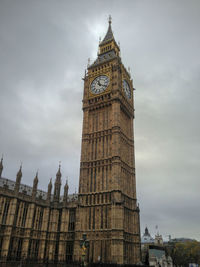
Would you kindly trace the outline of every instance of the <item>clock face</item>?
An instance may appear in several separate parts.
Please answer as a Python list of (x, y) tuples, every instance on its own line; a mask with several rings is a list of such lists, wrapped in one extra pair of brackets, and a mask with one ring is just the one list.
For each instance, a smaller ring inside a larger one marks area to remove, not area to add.
[(123, 80), (123, 88), (125, 92), (127, 98), (130, 99), (131, 97), (131, 90), (129, 85), (127, 81), (125, 80)]
[(93, 80), (91, 84), (91, 88), (90, 89), (93, 94), (98, 94), (104, 92), (108, 86), (109, 82), (109, 78), (105, 75), (101, 75), (99, 76)]

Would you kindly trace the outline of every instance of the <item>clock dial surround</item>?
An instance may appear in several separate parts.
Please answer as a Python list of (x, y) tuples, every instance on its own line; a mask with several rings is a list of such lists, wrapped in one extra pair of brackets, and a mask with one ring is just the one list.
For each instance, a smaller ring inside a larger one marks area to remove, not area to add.
[(127, 81), (124, 79), (123, 82), (123, 87), (125, 94), (128, 99), (131, 99), (131, 90), (129, 85)]
[(97, 77), (92, 81), (90, 88), (91, 93), (96, 95), (101, 93), (105, 91), (109, 84), (109, 77), (105, 75), (101, 75)]

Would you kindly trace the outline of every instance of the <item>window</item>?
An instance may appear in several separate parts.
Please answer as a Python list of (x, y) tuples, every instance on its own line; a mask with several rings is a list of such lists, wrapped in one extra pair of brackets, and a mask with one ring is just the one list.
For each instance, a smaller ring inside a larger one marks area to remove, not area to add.
[(70, 209), (69, 214), (69, 221), (68, 230), (70, 231), (74, 231), (75, 229), (75, 209)]
[(6, 224), (6, 221), (8, 213), (10, 203), (10, 199), (6, 199), (6, 203), (5, 203), (3, 215), (2, 220), (2, 224)]

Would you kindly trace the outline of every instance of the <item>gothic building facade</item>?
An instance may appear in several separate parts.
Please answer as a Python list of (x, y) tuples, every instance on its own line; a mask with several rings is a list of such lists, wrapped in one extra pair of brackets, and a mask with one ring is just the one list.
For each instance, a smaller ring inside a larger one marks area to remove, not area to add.
[[(60, 166), (57, 173), (54, 188), (55, 193), (51, 194), (52, 184), (50, 180), (47, 193), (37, 189), (38, 175), (36, 174), (32, 188), (21, 184), (22, 170), (17, 173), (16, 183), (0, 177), (0, 257), (1, 261), (15, 260), (52, 261), (66, 262), (71, 260), (80, 262), (84, 253), (79, 244), (84, 233), (87, 237), (89, 245), (84, 254), (86, 262), (106, 262), (122, 264), (134, 264), (139, 263), (141, 258), (140, 245), (140, 232), (139, 209), (136, 197), (134, 142), (133, 122), (134, 118), (134, 104), (133, 83), (130, 74), (122, 63), (119, 46), (116, 42), (111, 27), (111, 19), (109, 19), (109, 26), (106, 36), (99, 44), (98, 56), (94, 63), (88, 66), (84, 79), (83, 108), (83, 122), (79, 190), (78, 195), (68, 196), (68, 184), (65, 185), (64, 196), (60, 198), (61, 177)], [(1, 173), (3, 166), (1, 161)]]

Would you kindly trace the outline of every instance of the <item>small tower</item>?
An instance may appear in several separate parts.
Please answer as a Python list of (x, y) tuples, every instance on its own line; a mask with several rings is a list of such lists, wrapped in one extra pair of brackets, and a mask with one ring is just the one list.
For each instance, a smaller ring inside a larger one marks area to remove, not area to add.
[(36, 197), (38, 183), (38, 172), (36, 172), (36, 175), (33, 181), (32, 197), (34, 200)]
[(59, 202), (60, 196), (61, 180), (61, 175), (62, 177), (60, 170), (61, 165), (59, 163), (59, 168), (57, 173), (56, 175), (56, 179), (54, 185), (54, 194), (53, 198), (54, 202)]
[(49, 183), (48, 186), (47, 199), (48, 203), (49, 202), (51, 201), (51, 197), (52, 185), (52, 178), (51, 178)]
[(66, 180), (66, 183), (64, 189), (64, 195), (63, 202), (66, 203), (68, 199), (68, 190), (69, 188), (68, 184), (68, 180)]
[(3, 168), (3, 155), (0, 162), (0, 179), (2, 174)]
[(20, 182), (21, 184), (22, 172), (22, 165), (20, 165), (20, 168), (18, 172), (17, 172), (15, 185), (15, 189), (14, 189), (17, 194), (19, 192)]

